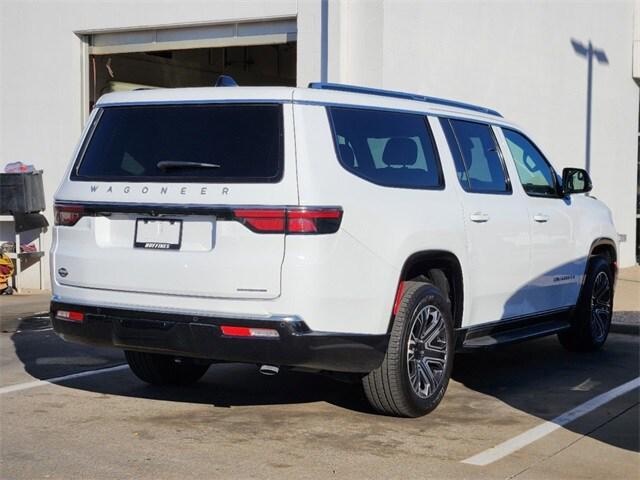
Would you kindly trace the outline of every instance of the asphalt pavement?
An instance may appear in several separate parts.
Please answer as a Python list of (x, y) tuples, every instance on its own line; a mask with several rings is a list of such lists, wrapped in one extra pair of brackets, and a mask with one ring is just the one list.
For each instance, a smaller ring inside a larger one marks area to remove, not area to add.
[(496, 350), (456, 356), (452, 381), (441, 405), (432, 414), (415, 420), (379, 416), (370, 410), (359, 386), (318, 375), (284, 371), (273, 377), (261, 376), (254, 365), (231, 364), (213, 365), (200, 383), (187, 387), (155, 387), (144, 384), (130, 372), (120, 351), (65, 343), (53, 333), (47, 315), (49, 293), (0, 298), (0, 479), (64, 479), (305, 478), (502, 478), (535, 479), (548, 478), (623, 479), (640, 478), (640, 339), (638, 332), (640, 305), (640, 270), (623, 271), (617, 287), (615, 327), (602, 351), (580, 354), (565, 352), (554, 336)]
[[(16, 332), (0, 334), (1, 477), (5, 479), (74, 478), (323, 478), (638, 478), (640, 466), (638, 378), (640, 374), (638, 336), (612, 333), (603, 351), (585, 354), (567, 353), (553, 337), (492, 351), (457, 356), (453, 379), (439, 409), (420, 419), (400, 419), (378, 416), (370, 410), (359, 387), (312, 374), (285, 372), (271, 378), (260, 375), (254, 365), (213, 365), (202, 381), (191, 387), (151, 387), (138, 380), (125, 365), (121, 352), (68, 344), (56, 337), (43, 316), (22, 320)], [(604, 397), (605, 401), (561, 427), (554, 423), (560, 416)], [(470, 457), (490, 458), (497, 446), (502, 457), (485, 465), (469, 464)], [(525, 444), (513, 451), (503, 445), (524, 436)], [(612, 390), (631, 383), (633, 387), (608, 400)]]
[(38, 291), (28, 294), (0, 295), (0, 332), (8, 333), (13, 332), (18, 328), (22, 319), (28, 317), (49, 311), (49, 305), (52, 294), (48, 291)]

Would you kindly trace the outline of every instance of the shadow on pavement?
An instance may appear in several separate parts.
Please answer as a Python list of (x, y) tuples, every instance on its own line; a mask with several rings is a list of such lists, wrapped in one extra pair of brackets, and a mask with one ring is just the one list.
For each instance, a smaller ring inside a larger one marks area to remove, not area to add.
[[(561, 414), (599, 395), (640, 376), (640, 343), (637, 336), (629, 335), (611, 334), (603, 348), (598, 352), (576, 353), (566, 351), (554, 337), (514, 345), (491, 351), (482, 351), (475, 353), (461, 354), (456, 357), (453, 379), (471, 389), (494, 397), (519, 410), (549, 421)], [(635, 423), (629, 427), (635, 432), (631, 435), (600, 437), (598, 430), (591, 432), (597, 426), (577, 420), (565, 426), (565, 428), (620, 448), (640, 452), (640, 424), (637, 405), (640, 400), (637, 388), (626, 396), (633, 396)]]
[[(576, 354), (565, 351), (553, 337), (494, 350), (457, 355), (452, 379), (470, 389), (495, 398), (521, 411), (544, 420), (550, 420), (592, 398), (639, 376), (640, 343), (637, 336), (613, 334), (600, 352)], [(279, 375), (268, 377), (259, 374), (255, 366), (239, 364), (213, 364), (201, 382), (189, 387), (165, 387), (149, 386), (140, 381), (129, 371), (73, 379), (59, 383), (70, 388), (105, 394), (185, 403), (206, 404), (218, 407), (297, 404), (323, 401), (348, 410), (373, 414), (358, 384), (343, 383), (325, 376), (284, 370)], [(12, 335), (16, 353), (28, 374), (43, 379), (125, 363), (123, 356), (118, 350), (88, 347), (64, 342), (45, 326), (41, 319), (23, 319), (20, 330)], [(565, 428), (626, 450), (640, 451), (637, 417), (634, 434), (604, 437), (583, 422), (573, 422)], [(496, 414), (487, 410), (487, 418)]]
[(20, 320), (15, 332), (11, 336), (16, 355), (22, 363), (26, 372), (38, 379), (47, 379), (71, 374), (86, 370), (91, 370), (113, 365), (124, 363), (124, 355), (118, 349), (96, 348), (64, 342), (52, 331), (48, 314), (24, 318)]
[[(213, 364), (203, 379), (193, 386), (157, 386), (147, 385), (128, 372), (125, 381), (114, 382), (101, 375), (73, 379), (58, 383), (68, 387), (100, 393), (178, 402), (207, 404), (220, 407), (306, 403), (324, 401), (349, 410), (373, 413), (369, 406), (359, 385), (342, 382), (326, 376), (282, 369), (279, 375), (268, 377), (259, 373), (256, 365), (240, 364)], [(12, 335), (16, 355), (23, 364), (26, 372), (38, 379), (45, 379), (67, 375), (81, 371), (98, 369), (126, 363), (121, 350), (95, 347), (65, 342), (51, 330), (49, 318), (33, 317), (22, 320), (17, 332)]]

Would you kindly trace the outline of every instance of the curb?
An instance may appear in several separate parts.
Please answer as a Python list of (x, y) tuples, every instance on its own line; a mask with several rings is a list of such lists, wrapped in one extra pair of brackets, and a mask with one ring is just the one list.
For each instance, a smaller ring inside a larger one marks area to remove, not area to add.
[(610, 328), (610, 332), (615, 333), (625, 334), (632, 335), (640, 335), (640, 324), (620, 323), (612, 322)]

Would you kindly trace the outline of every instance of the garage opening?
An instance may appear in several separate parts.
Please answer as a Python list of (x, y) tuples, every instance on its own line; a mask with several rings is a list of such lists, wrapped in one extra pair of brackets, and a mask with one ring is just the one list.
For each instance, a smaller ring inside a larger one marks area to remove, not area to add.
[(118, 54), (90, 56), (90, 105), (91, 109), (100, 96), (106, 93), (149, 87), (182, 87), (213, 86), (220, 73), (231, 75), (239, 85), (248, 86), (274, 85), (279, 86), (296, 86), (296, 42), (281, 45), (175, 50), (152, 52), (137, 52)]
[(240, 86), (296, 86), (297, 43), (295, 18), (254, 22), (230, 23), (213, 25), (94, 34), (86, 35), (89, 47), (88, 52), (87, 104), (89, 111), (99, 98), (106, 93), (144, 88), (162, 88), (212, 86), (220, 74), (231, 75)]

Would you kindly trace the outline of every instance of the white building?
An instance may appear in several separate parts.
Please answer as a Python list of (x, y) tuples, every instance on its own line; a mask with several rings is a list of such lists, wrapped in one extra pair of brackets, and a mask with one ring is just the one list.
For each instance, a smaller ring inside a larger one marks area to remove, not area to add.
[[(640, 60), (640, 0), (575, 1), (561, 0), (493, 1), (356, 0), (150, 1), (34, 1), (0, 0), (0, 168), (12, 161), (31, 163), (44, 170), (48, 219), (52, 221), (52, 197), (72, 153), (93, 102), (104, 92), (144, 85), (165, 87), (211, 85), (222, 71), (231, 75), (242, 85), (274, 84), (303, 86), (319, 80), (401, 90), (465, 101), (497, 109), (506, 117), (526, 127), (557, 168), (588, 165), (594, 181), (594, 193), (611, 207), (622, 240), (619, 263), (626, 267), (636, 262), (636, 228), (638, 181), (638, 143)], [(35, 269), (29, 269), (26, 281), (37, 285)], [(589, 78), (589, 51), (591, 55), (591, 82)]]

